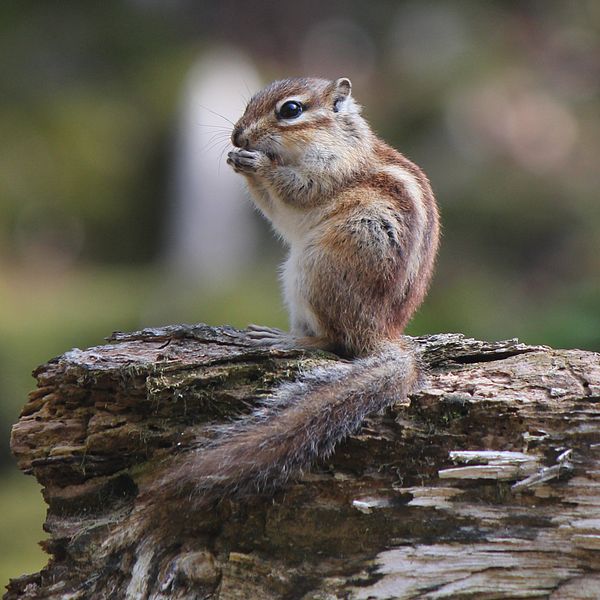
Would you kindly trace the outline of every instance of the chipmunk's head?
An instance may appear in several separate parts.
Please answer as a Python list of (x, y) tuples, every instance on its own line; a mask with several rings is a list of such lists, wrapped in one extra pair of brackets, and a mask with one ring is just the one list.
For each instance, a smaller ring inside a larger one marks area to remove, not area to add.
[(367, 125), (360, 115), (360, 107), (351, 96), (351, 81), (347, 78), (340, 78), (333, 81), (314, 78), (293, 78), (274, 82), (253, 96), (249, 102), (243, 115), (235, 125), (231, 138), (233, 145), (240, 148), (261, 150), (282, 164), (291, 163), (309, 156), (339, 155), (350, 151), (358, 145), (369, 130)]

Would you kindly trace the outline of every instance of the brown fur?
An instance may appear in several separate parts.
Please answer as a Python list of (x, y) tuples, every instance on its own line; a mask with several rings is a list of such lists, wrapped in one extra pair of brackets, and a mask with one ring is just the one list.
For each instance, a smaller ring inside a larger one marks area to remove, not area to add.
[[(181, 456), (159, 476), (158, 483), (144, 492), (146, 521), (161, 512), (151, 501), (158, 486), (167, 498), (187, 493), (190, 508), (204, 508), (223, 497), (242, 497), (279, 486), (333, 450), (335, 444), (358, 429), (365, 416), (407, 396), (419, 383), (418, 360), (400, 335), (425, 296), (432, 275), (439, 236), (439, 215), (428, 179), (417, 166), (373, 135), (350, 95), (348, 80), (294, 79), (275, 82), (253, 97), (232, 136), (239, 149), (229, 153), (229, 163), (246, 177), (256, 204), (291, 248), (281, 276), (292, 322), (291, 336), (259, 328), (249, 332), (261, 344), (299, 345), (332, 349), (347, 357), (355, 357), (351, 363), (342, 362), (303, 376), (299, 381), (282, 387), (250, 417), (222, 430), (214, 443)], [(284, 122), (275, 113), (278, 103), (296, 95), (306, 106), (301, 118)]]
[(254, 121), (268, 113), (273, 111), (277, 102), (282, 99), (296, 95), (308, 95), (309, 100), (306, 104), (312, 107), (323, 106), (330, 95), (332, 90), (332, 82), (321, 79), (297, 78), (293, 79), (282, 80), (274, 82), (255, 94), (248, 104), (245, 112), (238, 124), (242, 126)]

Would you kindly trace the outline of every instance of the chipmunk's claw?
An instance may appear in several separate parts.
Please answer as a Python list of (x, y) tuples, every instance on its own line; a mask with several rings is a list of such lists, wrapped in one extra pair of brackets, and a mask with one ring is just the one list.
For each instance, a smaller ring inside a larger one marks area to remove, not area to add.
[(282, 348), (290, 348), (294, 346), (293, 342), (294, 338), (288, 333), (282, 330), (258, 325), (250, 324), (247, 328), (247, 337), (252, 345), (261, 346), (274, 346)]

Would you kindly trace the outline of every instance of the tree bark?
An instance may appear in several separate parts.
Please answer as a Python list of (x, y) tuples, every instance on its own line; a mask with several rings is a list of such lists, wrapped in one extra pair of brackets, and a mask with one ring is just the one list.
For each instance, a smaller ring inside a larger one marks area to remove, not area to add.
[(124, 544), (121, 534), (142, 493), (152, 494), (152, 481), (176, 457), (210, 436), (214, 424), (245, 415), (281, 381), (300, 377), (299, 372), (338, 359), (325, 353), (254, 348), (241, 331), (198, 325), (168, 327), (112, 336), (107, 345), (69, 352), (36, 369), (37, 384), (12, 432), (12, 449), (20, 468), (42, 483), (48, 508), (45, 549), (51, 555), (48, 565), (39, 573), (12, 580), (4, 598), (298, 599), (307, 600), (410, 598), (600, 598), (600, 356), (596, 353), (524, 345), (512, 340), (489, 344), (452, 334), (415, 338), (427, 368), (423, 389), (410, 399), (368, 419), (359, 433), (341, 444), (331, 458), (275, 494), (243, 502), (222, 501), (213, 510), (194, 515), (186, 505), (186, 497), (165, 504), (160, 525), (146, 536)]

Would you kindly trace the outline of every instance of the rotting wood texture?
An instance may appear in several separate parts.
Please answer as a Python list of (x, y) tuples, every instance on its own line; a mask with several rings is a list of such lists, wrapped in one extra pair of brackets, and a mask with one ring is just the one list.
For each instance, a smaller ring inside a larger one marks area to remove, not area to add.
[(272, 497), (257, 498), (248, 503), (223, 502), (203, 514), (190, 514), (184, 497), (174, 505), (165, 503), (160, 527), (125, 545), (119, 534), (143, 492), (150, 495), (155, 474), (200, 437), (210, 435), (210, 425), (244, 415), (279, 382), (336, 357), (316, 352), (255, 349), (237, 329), (199, 325), (168, 327), (112, 336), (107, 345), (69, 352), (36, 370), (37, 385), (12, 432), (12, 448), (21, 469), (42, 483), (49, 512), (45, 526), (51, 537), (43, 545), (52, 558), (42, 572), (12, 580), (5, 598), (299, 599), (305, 600), (417, 598), (525, 598), (580, 599), (600, 597), (600, 354), (527, 346), (512, 340), (494, 343), (474, 341), (455, 333), (416, 338), (428, 368), (424, 389), (404, 403), (373, 417), (326, 462)]

